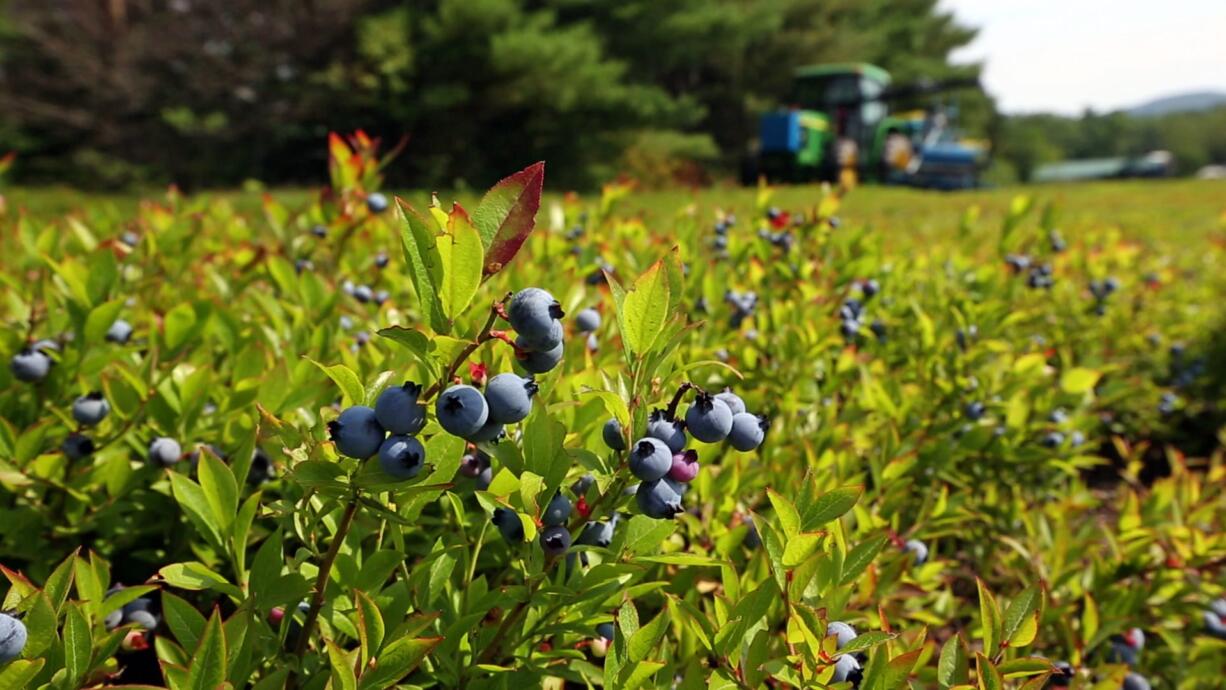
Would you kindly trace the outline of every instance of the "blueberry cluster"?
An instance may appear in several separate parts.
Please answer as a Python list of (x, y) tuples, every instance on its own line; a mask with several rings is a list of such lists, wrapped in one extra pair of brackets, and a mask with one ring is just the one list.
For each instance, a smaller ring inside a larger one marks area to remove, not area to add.
[(513, 373), (502, 373), (487, 381), (484, 394), (474, 386), (462, 384), (453, 385), (439, 396), (435, 408), (437, 419), (445, 431), (474, 443), (497, 441), (505, 436), (504, 426), (522, 421), (531, 411), (533, 398), (539, 389), (532, 377), (523, 378)]
[(390, 297), (390, 293), (386, 290), (381, 289), (377, 290), (368, 285), (363, 284), (357, 285), (346, 279), (342, 284), (342, 291), (353, 298), (360, 303), (365, 304), (372, 303), (379, 306), (386, 302)]
[[(865, 304), (880, 292), (880, 285), (874, 278), (859, 282), (861, 298), (848, 297), (840, 306), (838, 315), (841, 323), (840, 331), (847, 343), (854, 342), (861, 330), (862, 324), (867, 316)], [(884, 340), (886, 333), (885, 325), (876, 319), (871, 326), (872, 331), (878, 338)]]
[(758, 231), (758, 236), (780, 250), (785, 253), (789, 252), (793, 247), (795, 239), (793, 234), (786, 230), (773, 231), (763, 228)]
[[(714, 395), (700, 390), (686, 412), (684, 421), (675, 418), (668, 410), (656, 410), (649, 417), (645, 435), (629, 448), (628, 465), (631, 472), (640, 482), (635, 491), (636, 501), (641, 511), (647, 516), (658, 519), (668, 519), (682, 511), (682, 499), (688, 484), (697, 477), (700, 468), (697, 451), (685, 448), (689, 436), (705, 443), (727, 442), (735, 449), (744, 452), (756, 449), (763, 442), (769, 423), (766, 418), (748, 413), (742, 399), (729, 389)], [(615, 419), (609, 419), (602, 431), (603, 440), (611, 448), (618, 451), (627, 450), (621, 426)]]
[(1104, 280), (1092, 280), (1089, 285), (1089, 289), (1095, 301), (1094, 311), (1097, 315), (1101, 316), (1105, 314), (1106, 304), (1109, 297), (1119, 289), (1119, 281), (1113, 277), (1109, 277)]
[(424, 428), (426, 421), (425, 408), (418, 401), (422, 388), (413, 382), (406, 382), (402, 385), (387, 388), (378, 396), (374, 408), (359, 405), (345, 409), (328, 427), (332, 439), (341, 454), (361, 460), (378, 454), (381, 468), (391, 477), (402, 480), (412, 479), (419, 474), (424, 465), (426, 455), (424, 446), (415, 436)]
[(1199, 357), (1187, 362), (1185, 346), (1177, 343), (1171, 346), (1169, 351), (1170, 357), (1170, 376), (1171, 384), (1177, 388), (1185, 388), (1191, 385), (1200, 376), (1205, 372), (1206, 364), (1204, 357)]
[(1032, 289), (1049, 289), (1054, 285), (1053, 270), (1051, 263), (1044, 263), (1038, 265), (1032, 266), (1027, 276), (1027, 286)]
[(560, 304), (551, 294), (540, 288), (530, 287), (515, 293), (506, 308), (506, 317), (517, 334), (515, 342), (517, 361), (527, 371), (534, 374), (546, 373), (556, 367), (563, 357), (564, 345), (564, 332), (560, 321), (565, 315)]
[(730, 328), (739, 329), (744, 320), (755, 313), (758, 302), (758, 295), (752, 291), (744, 293), (740, 293), (733, 290), (725, 290), (724, 301), (733, 307), (733, 311), (729, 322)]

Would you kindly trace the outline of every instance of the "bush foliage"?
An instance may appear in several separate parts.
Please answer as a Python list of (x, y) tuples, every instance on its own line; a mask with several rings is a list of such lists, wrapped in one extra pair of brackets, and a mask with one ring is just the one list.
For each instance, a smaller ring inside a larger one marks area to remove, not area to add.
[[(845, 189), (815, 189), (805, 205), (775, 209), (767, 187), (745, 208), (686, 206), (651, 215), (627, 212), (630, 186), (610, 183), (597, 198), (540, 199), (546, 172), (541, 163), (509, 176), (469, 209), (395, 201), (379, 214), (369, 199), (382, 185), (377, 143), (360, 134), (329, 139), (329, 188), (293, 209), (270, 194), (254, 213), (220, 200), (170, 192), (127, 217), (97, 206), (53, 221), (11, 212), (3, 218), (3, 354), (43, 353), (54, 362), (44, 379), (27, 383), (6, 366), (0, 376), (0, 561), (8, 584), (0, 608), (21, 619), (29, 635), (20, 658), (0, 664), (0, 687), (75, 688), (127, 683), (176, 688), (603, 687), (852, 687), (832, 679), (841, 659), (857, 659), (859, 688), (1046, 688), (1056, 660), (1072, 665), (1072, 687), (1119, 688), (1130, 668), (1161, 688), (1219, 688), (1226, 642), (1211, 635), (1209, 608), (1226, 591), (1226, 466), (1221, 445), (1223, 244), (1123, 233), (1108, 216), (1060, 233), (1058, 209), (1018, 197), (998, 227), (969, 212), (937, 242), (909, 241), (840, 214)], [(412, 379), (431, 397), (453, 381), (476, 382), (520, 367), (499, 313), (505, 295), (532, 285), (550, 290), (571, 316), (593, 306), (604, 318), (589, 339), (567, 320), (564, 361), (541, 376), (532, 414), (496, 443), (473, 448), (441, 431), (428, 404), (425, 471), (409, 481), (387, 476), (378, 462), (340, 457), (326, 429), (344, 407), (372, 403), (383, 389)], [(624, 453), (609, 450), (602, 428), (615, 417), (631, 441), (643, 433), (651, 409), (691, 405), (693, 388), (734, 391), (772, 421), (764, 445), (753, 452), (694, 442), (702, 466), (675, 520), (649, 519), (636, 506)], [(565, 557), (546, 557), (535, 540), (544, 508), (559, 490), (576, 502), (567, 528), (578, 538), (588, 522), (619, 517), (608, 546), (577, 543)], [(99, 390), (111, 411), (96, 427), (74, 419), (73, 400)], [(495, 509), (514, 511), (527, 543), (507, 544), (490, 520)], [(178, 440), (183, 457), (168, 466), (146, 460), (154, 437)], [(485, 452), (491, 470), (484, 481), (462, 470)], [(830, 622), (849, 622), (860, 635), (840, 646)], [(92, 453), (62, 450), (72, 434), (90, 438)], [(1123, 658), (1135, 627), (1146, 634), (1141, 654)], [(111, 329), (118, 319), (132, 325), (130, 339)], [(143, 631), (140, 605), (158, 617)]]

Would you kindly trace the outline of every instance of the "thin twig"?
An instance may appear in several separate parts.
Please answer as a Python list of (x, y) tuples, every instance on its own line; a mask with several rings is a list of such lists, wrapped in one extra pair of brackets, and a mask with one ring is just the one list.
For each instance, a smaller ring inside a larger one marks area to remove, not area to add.
[[(330, 578), (331, 570), (352, 524), (359, 504), (359, 494), (355, 491), (346, 507), (329, 549), (320, 565), (314, 588), (314, 595), (296, 644), (294, 653), (298, 658), (300, 666), (324, 601), (326, 588)], [(297, 687), (297, 676), (301, 669), (297, 668), (291, 675), (285, 686), (291, 690)]]

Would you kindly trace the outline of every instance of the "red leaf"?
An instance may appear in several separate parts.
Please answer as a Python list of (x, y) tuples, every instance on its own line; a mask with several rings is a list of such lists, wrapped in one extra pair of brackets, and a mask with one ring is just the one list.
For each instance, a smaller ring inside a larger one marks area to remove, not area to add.
[(544, 162), (538, 162), (502, 180), (487, 192), (472, 217), (486, 250), (483, 273), (486, 278), (503, 269), (516, 254), (534, 228), (536, 216), (539, 209), (544, 177)]

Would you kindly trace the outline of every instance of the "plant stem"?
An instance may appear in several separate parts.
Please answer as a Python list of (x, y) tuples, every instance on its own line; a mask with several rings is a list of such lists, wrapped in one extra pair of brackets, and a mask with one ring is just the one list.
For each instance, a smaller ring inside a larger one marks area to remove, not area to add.
[(457, 356), (449, 366), (445, 375), (428, 388), (422, 396), (422, 400), (428, 400), (441, 391), (454, 377), (456, 372), (465, 360), (484, 343), (494, 338), (491, 334), (491, 330), (496, 320), (500, 315), (502, 303), (511, 297), (512, 293), (508, 292), (503, 298), (492, 306), (488, 317), (473, 342), (469, 343)]
[[(307, 648), (311, 635), (324, 601), (325, 591), (330, 578), (330, 573), (344, 540), (352, 525), (359, 503), (359, 494), (355, 492), (346, 507), (329, 549), (320, 565), (315, 585), (313, 598), (295, 647), (294, 655), (298, 657), (300, 665)], [(297, 679), (298, 669), (292, 673), (286, 687), (292, 690), (297, 687)]]
[(673, 396), (666, 410), (666, 414), (669, 419), (675, 419), (677, 409), (685, 393), (692, 389), (700, 391), (702, 390), (690, 382), (686, 382), (681, 384)]

